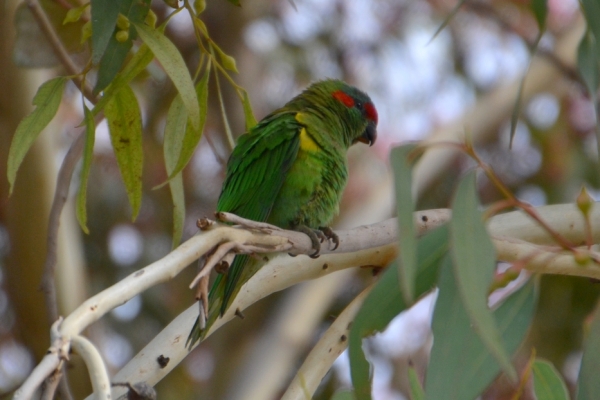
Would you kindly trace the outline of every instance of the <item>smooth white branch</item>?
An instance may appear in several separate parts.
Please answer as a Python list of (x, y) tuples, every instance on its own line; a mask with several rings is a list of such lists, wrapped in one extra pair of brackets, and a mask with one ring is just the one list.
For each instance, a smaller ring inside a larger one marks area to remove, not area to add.
[[(47, 374), (59, 365), (60, 355), (69, 350), (71, 339), (78, 336), (85, 328), (111, 310), (151, 287), (171, 279), (192, 262), (224, 243), (233, 242), (259, 250), (271, 251), (275, 248), (286, 248), (288, 252), (311, 254), (313, 251), (309, 237), (301, 233), (276, 229), (269, 234), (257, 231), (271, 228), (255, 227), (250, 230), (216, 224), (191, 238), (162, 259), (134, 273), (86, 301), (65, 319), (58, 328), (58, 333), (48, 354), (15, 395), (15, 399), (29, 398), (39, 383), (39, 375)], [(385, 266), (396, 256), (396, 219), (390, 219), (377, 224), (336, 232), (340, 240), (339, 248), (332, 252), (329, 243), (324, 243), (320, 258), (314, 259), (305, 256), (291, 257), (286, 254), (276, 254), (243, 286), (228, 312), (213, 325), (209, 334), (231, 319), (236, 309), (242, 310), (267, 295), (308, 279), (314, 279), (337, 270), (358, 266)], [(498, 252), (498, 259), (512, 261), (525, 259), (531, 262), (531, 269), (537, 271), (595, 277), (600, 277), (600, 268), (594, 264), (584, 268), (575, 262), (571, 253), (562, 251), (555, 247), (541, 246), (553, 243), (551, 238), (536, 222), (519, 210), (492, 218), (488, 226)], [(130, 382), (144, 382), (152, 386), (172, 370), (188, 353), (184, 346), (187, 336), (199, 311), (195, 304), (177, 317), (117, 374), (112, 380)], [(577, 245), (585, 243), (584, 218), (574, 205), (558, 205), (538, 208), (537, 212), (558, 232)], [(429, 210), (414, 214), (419, 234), (450, 220), (449, 210)], [(600, 226), (592, 225), (593, 242), (600, 242)], [(103, 376), (106, 366), (93, 363), (88, 369), (104, 368), (104, 372), (90, 371), (91, 375)], [(161, 355), (170, 359), (169, 364), (162, 366), (155, 360)], [(591, 222), (600, 219), (600, 210), (592, 210), (590, 217)], [(123, 389), (113, 388), (113, 397), (122, 394)]]

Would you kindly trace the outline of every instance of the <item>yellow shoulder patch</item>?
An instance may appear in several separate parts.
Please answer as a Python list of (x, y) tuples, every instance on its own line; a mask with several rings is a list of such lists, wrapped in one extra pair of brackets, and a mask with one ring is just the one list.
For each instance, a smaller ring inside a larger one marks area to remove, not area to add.
[[(308, 134), (307, 129), (303, 127), (300, 133), (300, 149), (307, 152), (314, 152), (319, 151), (320, 147), (319, 146), (312, 137)], [(301, 123), (303, 123), (304, 115), (300, 112), (296, 114), (296, 120)]]
[(307, 152), (315, 152), (319, 150), (320, 149), (318, 145), (314, 140), (307, 132), (306, 128), (302, 128), (300, 135), (300, 149)]

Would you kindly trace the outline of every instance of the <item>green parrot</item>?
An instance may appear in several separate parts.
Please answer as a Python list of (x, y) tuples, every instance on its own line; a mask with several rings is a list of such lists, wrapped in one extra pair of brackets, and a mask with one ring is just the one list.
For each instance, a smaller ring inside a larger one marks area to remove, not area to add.
[[(314, 83), (284, 106), (265, 117), (247, 133), (241, 136), (228, 161), (226, 174), (216, 211), (226, 211), (248, 219), (272, 224), (282, 228), (304, 232), (310, 237), (317, 257), (320, 247), (319, 239), (330, 238), (337, 244), (337, 236), (327, 227), (338, 212), (340, 199), (348, 178), (347, 149), (358, 141), (371, 145), (376, 141), (377, 112), (370, 98), (365, 93), (339, 80), (325, 80)], [(215, 320), (225, 312), (242, 286), (264, 263), (245, 255), (237, 255), (226, 273), (218, 275), (209, 293), (209, 309), (206, 324), (197, 319), (187, 340), (190, 349), (201, 339)]]

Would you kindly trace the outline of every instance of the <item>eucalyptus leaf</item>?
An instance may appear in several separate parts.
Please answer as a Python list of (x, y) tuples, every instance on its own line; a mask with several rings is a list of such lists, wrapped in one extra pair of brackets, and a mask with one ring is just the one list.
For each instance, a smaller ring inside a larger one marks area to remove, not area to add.
[[(352, 380), (355, 390), (355, 395), (358, 400), (371, 399), (370, 366), (366, 359), (362, 349), (362, 339), (384, 329), (394, 317), (407, 308), (400, 290), (397, 265), (393, 262), (381, 276), (379, 281), (366, 298), (351, 327), (349, 337), (349, 354)], [(418, 239), (418, 266), (415, 290), (417, 298), (432, 289), (436, 282), (439, 268), (448, 251), (448, 226), (443, 226)]]
[(594, 313), (592, 321), (585, 340), (583, 351), (583, 355), (579, 372), (578, 381), (577, 393), (576, 400), (595, 400), (600, 399), (600, 379), (598, 379), (598, 371), (600, 371), (600, 308), (597, 307)]
[(143, 160), (142, 137), (142, 126), (139, 106), (136, 98), (130, 86), (125, 86), (113, 95), (106, 105), (104, 111), (108, 123), (111, 141), (132, 210), (132, 217), (134, 221), (139, 212), (142, 196), (142, 174)]
[(570, 398), (566, 385), (560, 374), (550, 362), (540, 359), (536, 359), (533, 364), (532, 370), (533, 374), (534, 391), (537, 399), (550, 400), (569, 400)]
[(41, 85), (33, 99), (33, 105), (37, 107), (19, 123), (12, 140), (9, 152), (7, 166), (7, 176), (10, 187), (9, 194), (12, 193), (17, 172), (26, 154), (29, 150), (34, 142), (41, 132), (55, 116), (60, 105), (67, 78), (63, 77), (58, 77), (48, 81)]
[(187, 110), (192, 126), (196, 130), (200, 129), (201, 119), (198, 104), (198, 100), (191, 77), (181, 54), (175, 46), (160, 30), (154, 29), (140, 23), (134, 23), (135, 26), (142, 40), (147, 44), (161, 64), (177, 89)]
[(77, 197), (76, 214), (77, 219), (83, 231), (88, 235), (89, 231), (87, 225), (87, 212), (86, 208), (87, 190), (88, 179), (91, 167), (93, 156), (93, 151), (95, 139), (95, 122), (92, 112), (84, 105), (85, 142), (83, 156), (82, 168), (80, 176), (80, 185)]
[(453, 217), (450, 223), (452, 242), (451, 253), (458, 287), (463, 303), (476, 332), (500, 364), (511, 380), (516, 381), (517, 375), (515, 370), (504, 347), (497, 327), (491, 311), (488, 307), (488, 289), (492, 281), (496, 265), (496, 252), (483, 221), (476, 192), (475, 174), (473, 170), (465, 176), (459, 184), (452, 208)]
[(405, 301), (409, 304), (413, 302), (414, 298), (414, 290), (417, 265), (417, 241), (416, 230), (413, 219), (413, 214), (415, 210), (415, 206), (412, 194), (412, 167), (409, 157), (416, 147), (413, 143), (392, 149), (390, 159), (394, 175), (398, 227), (399, 247), (400, 249), (398, 257), (399, 274), (400, 284)]

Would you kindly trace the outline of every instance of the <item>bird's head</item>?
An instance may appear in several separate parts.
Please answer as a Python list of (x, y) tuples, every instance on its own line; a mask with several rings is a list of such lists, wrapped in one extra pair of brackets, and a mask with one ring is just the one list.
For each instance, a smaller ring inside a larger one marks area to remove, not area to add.
[(368, 95), (358, 89), (339, 80), (326, 80), (313, 85), (322, 85), (326, 90), (326, 96), (329, 96), (328, 104), (333, 111), (341, 117), (346, 132), (344, 132), (350, 145), (360, 142), (367, 144), (370, 146), (375, 143), (377, 136), (376, 128), (378, 121), (378, 114), (372, 101)]

